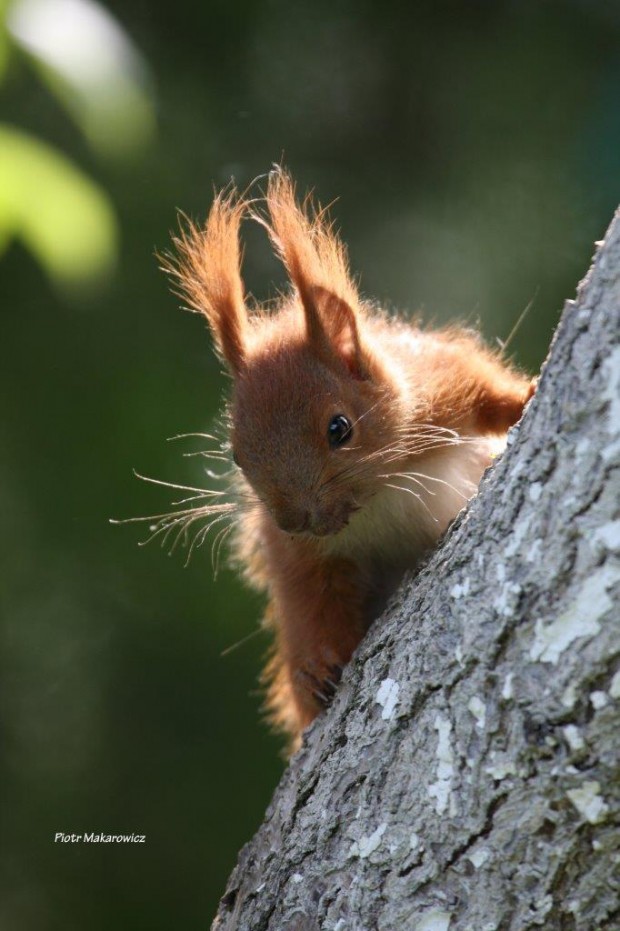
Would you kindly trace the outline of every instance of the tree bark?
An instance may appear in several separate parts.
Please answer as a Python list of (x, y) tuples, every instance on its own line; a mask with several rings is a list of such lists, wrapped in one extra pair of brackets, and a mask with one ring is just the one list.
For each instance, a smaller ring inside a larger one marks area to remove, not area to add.
[(510, 431), (508, 449), (483, 479), (479, 495), (459, 517), (424, 569), (403, 587), (360, 646), (329, 711), (314, 723), (277, 789), (261, 829), (241, 853), (212, 927), (218, 931), (491, 931), (620, 929), (620, 609), (620, 209), (574, 301), (567, 301), (539, 386), (520, 423)]

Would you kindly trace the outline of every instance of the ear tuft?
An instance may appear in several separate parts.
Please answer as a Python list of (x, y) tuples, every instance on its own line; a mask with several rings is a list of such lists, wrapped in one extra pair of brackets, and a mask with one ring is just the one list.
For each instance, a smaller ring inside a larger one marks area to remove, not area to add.
[(349, 271), (346, 248), (335, 232), (326, 212), (308, 196), (301, 205), (297, 204), (295, 186), (289, 174), (280, 166), (270, 173), (266, 197), (269, 220), (253, 211), (252, 216), (265, 227), (276, 250), (285, 265), (293, 285), (299, 295), (305, 316), (308, 335), (312, 347), (321, 355), (343, 364), (354, 378), (367, 378), (359, 338), (359, 296)]
[(176, 255), (165, 255), (160, 266), (170, 275), (177, 285), (180, 296), (187, 301), (189, 308), (204, 315), (208, 321), (218, 350), (236, 374), (243, 368), (245, 353), (245, 336), (248, 322), (240, 270), (241, 258), (239, 235), (240, 222), (247, 211), (247, 203), (239, 198), (234, 187), (218, 193), (203, 229), (189, 219), (173, 239)]
[(301, 205), (297, 204), (295, 186), (291, 176), (279, 165), (271, 171), (269, 178), (266, 199), (270, 222), (254, 213), (253, 217), (265, 226), (271, 239), (303, 301), (310, 287), (322, 286), (355, 307), (358, 300), (357, 290), (350, 276), (346, 248), (335, 232), (325, 209), (314, 203), (310, 194), (306, 197)]

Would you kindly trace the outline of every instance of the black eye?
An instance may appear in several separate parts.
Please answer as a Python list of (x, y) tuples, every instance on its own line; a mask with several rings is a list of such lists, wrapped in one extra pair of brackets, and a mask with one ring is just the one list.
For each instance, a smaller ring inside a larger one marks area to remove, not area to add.
[(240, 467), (239, 461), (237, 456), (235, 452), (233, 450), (232, 454), (232, 458), (234, 463), (237, 467)]
[(328, 428), (328, 439), (330, 446), (335, 447), (340, 445), (347, 441), (352, 436), (352, 424), (344, 414), (338, 414), (331, 419)]

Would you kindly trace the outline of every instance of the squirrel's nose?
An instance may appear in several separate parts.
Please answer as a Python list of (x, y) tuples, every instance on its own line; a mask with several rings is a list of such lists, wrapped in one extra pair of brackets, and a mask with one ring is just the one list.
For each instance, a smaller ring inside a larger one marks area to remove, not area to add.
[(293, 534), (302, 532), (309, 528), (310, 519), (310, 515), (307, 510), (301, 511), (291, 511), (280, 512), (276, 517), (276, 521), (280, 529), (287, 533)]

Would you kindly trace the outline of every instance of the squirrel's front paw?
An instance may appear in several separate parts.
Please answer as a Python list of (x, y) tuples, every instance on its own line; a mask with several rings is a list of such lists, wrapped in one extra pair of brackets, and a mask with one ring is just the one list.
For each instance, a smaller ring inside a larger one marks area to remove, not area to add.
[(295, 676), (298, 686), (316, 702), (322, 709), (327, 708), (332, 701), (342, 675), (343, 665), (333, 664), (327, 666), (317, 663), (312, 663), (298, 669)]

